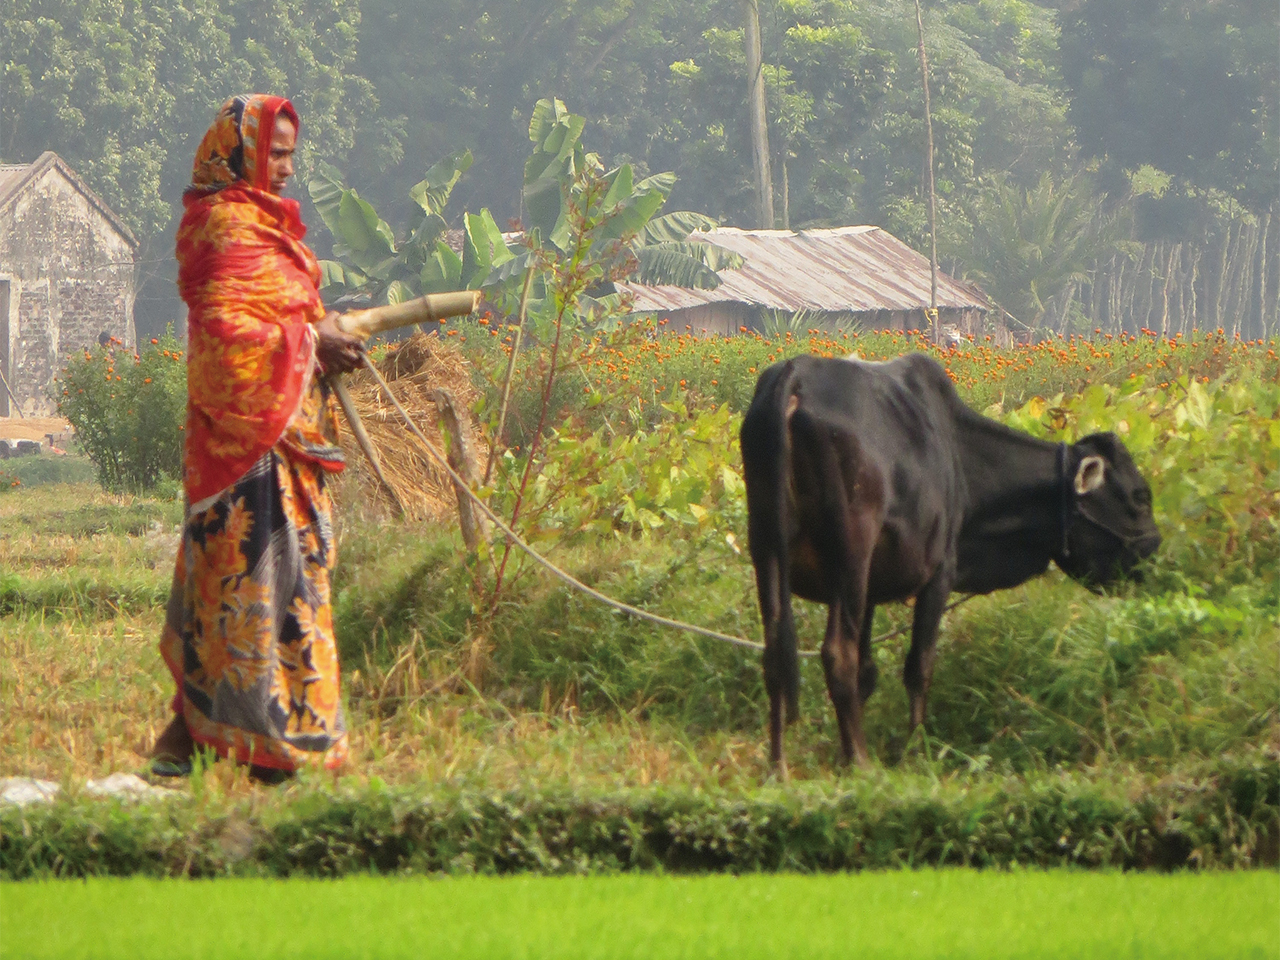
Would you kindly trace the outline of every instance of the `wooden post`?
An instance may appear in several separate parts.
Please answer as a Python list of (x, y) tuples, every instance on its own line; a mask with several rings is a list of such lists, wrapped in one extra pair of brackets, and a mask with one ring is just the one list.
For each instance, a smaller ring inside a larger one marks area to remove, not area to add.
[(5, 377), (3, 371), (0, 371), (0, 385), (3, 385), (6, 394), (12, 402), (12, 409), (16, 410), (17, 414), (20, 419), (25, 419), (25, 416)]
[[(438, 388), (432, 391), (432, 397), (436, 405), (441, 432), (447, 435), (447, 460), (452, 469), (465, 480), (470, 487), (476, 486), (478, 473), (474, 458), (467, 446), (465, 436), (456, 412), (452, 396), (446, 390)], [(468, 550), (473, 552), (478, 548), (479, 536), (488, 534), (487, 521), (475, 512), (466, 487), (454, 480), (461, 534)]]

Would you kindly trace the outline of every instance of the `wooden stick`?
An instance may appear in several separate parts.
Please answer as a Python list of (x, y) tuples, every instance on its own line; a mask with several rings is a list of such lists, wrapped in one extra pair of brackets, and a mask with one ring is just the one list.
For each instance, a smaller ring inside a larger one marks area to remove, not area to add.
[(384, 473), (375, 449), (363, 426), (362, 422), (353, 402), (340, 376), (329, 377), (329, 382), (350, 425), (358, 443), (372, 467), (376, 476), (385, 490), (389, 495), (399, 517), (403, 517), (406, 511), (403, 504)]
[(347, 312), (337, 318), (337, 325), (342, 332), (361, 337), (367, 337), (375, 333), (424, 322), (437, 321), (447, 317), (465, 315), (475, 310), (480, 298), (480, 291), (460, 291), (427, 295), (400, 303)]
[(25, 415), (22, 411), (17, 399), (10, 388), (7, 380), (1, 370), (0, 372), (0, 384), (2, 384), (16, 411), (20, 419), (25, 419)]

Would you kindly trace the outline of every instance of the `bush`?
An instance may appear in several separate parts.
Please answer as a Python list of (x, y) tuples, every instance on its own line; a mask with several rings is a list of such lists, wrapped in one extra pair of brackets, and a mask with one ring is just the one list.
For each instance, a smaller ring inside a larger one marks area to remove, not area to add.
[(75, 429), (77, 443), (93, 463), (101, 486), (114, 493), (151, 491), (164, 484), (181, 482), (183, 426), (186, 412), (186, 369), (180, 344), (170, 331), (162, 338), (154, 339), (135, 354), (125, 350), (118, 341), (70, 358), (59, 382), (58, 409)]
[(180, 797), (148, 806), (78, 800), (0, 810), (0, 879), (138, 875), (158, 876), (341, 876), (355, 874), (569, 874), (653, 871), (688, 873), (763, 871), (814, 872), (953, 865), (1000, 867), (1242, 868), (1275, 864), (1278, 779), (1274, 755), (1259, 751), (1187, 768), (1155, 781), (1119, 771), (1022, 777), (872, 774), (820, 789), (763, 789), (746, 793), (693, 790), (604, 791), (570, 787), (499, 792), (452, 787), (389, 789), (380, 783), (291, 790), (285, 799), (236, 808)]
[(0, 471), (0, 493), (12, 490), (52, 484), (74, 484), (91, 483), (95, 478), (95, 469), (91, 462), (78, 456), (41, 455), (8, 460)]

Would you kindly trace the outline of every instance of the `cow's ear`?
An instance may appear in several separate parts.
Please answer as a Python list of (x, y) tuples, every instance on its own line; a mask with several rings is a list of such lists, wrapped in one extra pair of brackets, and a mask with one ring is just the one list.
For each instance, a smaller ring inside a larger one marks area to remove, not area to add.
[(1103, 485), (1105, 478), (1106, 462), (1102, 456), (1086, 456), (1080, 463), (1075, 477), (1074, 486), (1077, 495), (1085, 495)]

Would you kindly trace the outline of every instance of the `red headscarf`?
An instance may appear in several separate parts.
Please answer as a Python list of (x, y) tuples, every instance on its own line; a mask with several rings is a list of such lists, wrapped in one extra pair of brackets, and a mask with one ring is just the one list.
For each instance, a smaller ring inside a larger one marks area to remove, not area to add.
[(234, 484), (280, 437), (297, 410), (314, 366), (315, 335), (311, 326), (326, 313), (318, 292), (320, 274), (316, 258), (302, 241), (305, 234), (297, 202), (269, 192), (270, 143), (277, 117), (284, 114), (297, 126), (297, 114), (288, 99), (255, 94), (233, 98), (224, 104), (197, 151), (191, 185), (184, 194), (185, 212), (176, 238), (180, 293), (188, 306), (188, 406), (183, 483), (193, 509)]
[(261, 190), (269, 190), (268, 163), (271, 139), (277, 117), (283, 115), (292, 121), (296, 130), (299, 126), (298, 114), (290, 101), (281, 97), (256, 94), (235, 96), (225, 102), (197, 149), (189, 192), (205, 193), (216, 191), (241, 180), (248, 185)]

